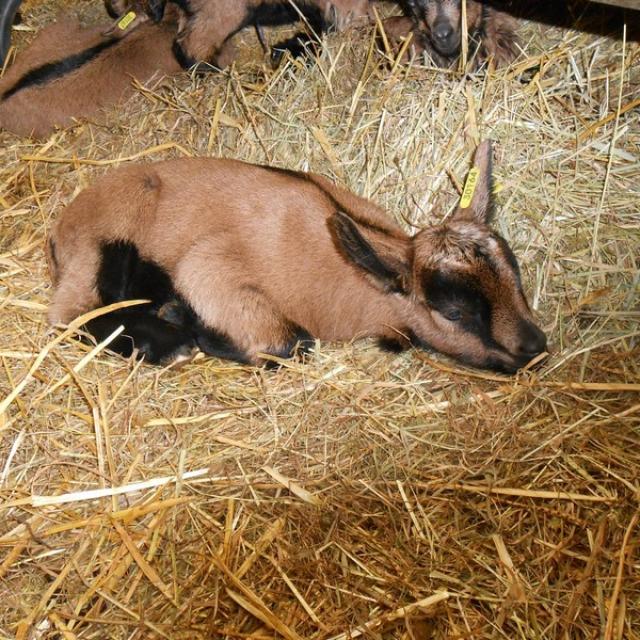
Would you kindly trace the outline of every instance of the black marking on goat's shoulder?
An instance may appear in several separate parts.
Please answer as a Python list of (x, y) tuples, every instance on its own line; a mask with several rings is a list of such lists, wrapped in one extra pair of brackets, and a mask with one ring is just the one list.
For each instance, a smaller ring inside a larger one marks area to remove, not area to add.
[(111, 38), (99, 44), (77, 53), (57, 61), (46, 63), (27, 72), (18, 80), (14, 86), (4, 92), (1, 99), (6, 100), (17, 92), (31, 86), (43, 84), (61, 77), (83, 66), (95, 58), (101, 53), (120, 41), (116, 38)]

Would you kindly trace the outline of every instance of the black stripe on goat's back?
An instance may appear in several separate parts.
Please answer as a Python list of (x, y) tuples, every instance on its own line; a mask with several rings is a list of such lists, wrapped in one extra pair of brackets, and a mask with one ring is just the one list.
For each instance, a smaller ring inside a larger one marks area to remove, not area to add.
[(19, 79), (14, 86), (4, 92), (1, 99), (5, 100), (21, 90), (31, 86), (43, 84), (61, 77), (81, 67), (95, 58), (102, 52), (114, 45), (120, 40), (116, 38), (111, 38), (99, 44), (67, 57), (53, 62), (47, 63), (30, 70)]
[(305, 181), (309, 182), (307, 174), (301, 171), (294, 170), (275, 166), (267, 165), (259, 165), (261, 168), (274, 173), (290, 177), (291, 178)]

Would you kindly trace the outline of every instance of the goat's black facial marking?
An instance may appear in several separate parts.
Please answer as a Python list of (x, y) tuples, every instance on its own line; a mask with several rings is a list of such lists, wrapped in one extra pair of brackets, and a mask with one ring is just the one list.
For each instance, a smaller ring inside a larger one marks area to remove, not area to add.
[(454, 24), (443, 8), (442, 4), (438, 3), (436, 13), (436, 18), (431, 28), (431, 39), (436, 50), (442, 55), (446, 57), (451, 57), (458, 53), (460, 46), (460, 29), (458, 24)]
[(29, 71), (20, 78), (13, 87), (4, 92), (1, 99), (6, 100), (17, 92), (30, 86), (39, 85), (52, 81), (69, 73), (83, 66), (95, 58), (101, 53), (118, 43), (120, 39), (112, 38), (95, 46), (57, 61), (44, 64)]
[(520, 338), (520, 342), (518, 355), (524, 356), (526, 358), (531, 359), (546, 350), (547, 343), (545, 334), (536, 326), (532, 323), (528, 321), (520, 320), (518, 330)]
[(492, 304), (473, 278), (458, 274), (453, 274), (437, 270), (426, 270), (423, 274), (423, 289), (428, 305), (448, 320), (457, 324), (464, 330), (480, 338), (485, 346), (492, 348), (497, 345), (491, 333)]

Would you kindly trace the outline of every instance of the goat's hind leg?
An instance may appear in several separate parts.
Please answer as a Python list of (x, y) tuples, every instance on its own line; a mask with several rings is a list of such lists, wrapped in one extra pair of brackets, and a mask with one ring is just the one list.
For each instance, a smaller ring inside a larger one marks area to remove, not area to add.
[(181, 326), (166, 321), (148, 309), (128, 308), (115, 311), (95, 318), (87, 322), (83, 327), (98, 341), (104, 340), (116, 330), (120, 325), (124, 326), (123, 332), (110, 342), (108, 349), (126, 357), (131, 356), (135, 349), (146, 362), (153, 364), (165, 364), (189, 358), (195, 350), (196, 344), (193, 334)]

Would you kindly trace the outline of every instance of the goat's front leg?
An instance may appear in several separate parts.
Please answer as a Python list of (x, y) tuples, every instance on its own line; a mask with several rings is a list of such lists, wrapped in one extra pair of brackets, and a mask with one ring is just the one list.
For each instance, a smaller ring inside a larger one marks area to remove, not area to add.
[(312, 339), (308, 332), (285, 317), (247, 270), (238, 257), (239, 251), (222, 240), (207, 239), (199, 241), (180, 262), (176, 271), (174, 284), (181, 297), (188, 302), (195, 319), (194, 328), (199, 348), (208, 354), (254, 364), (262, 364), (269, 359), (262, 355), (285, 358), (293, 356), (299, 348), (303, 350), (309, 347)]

